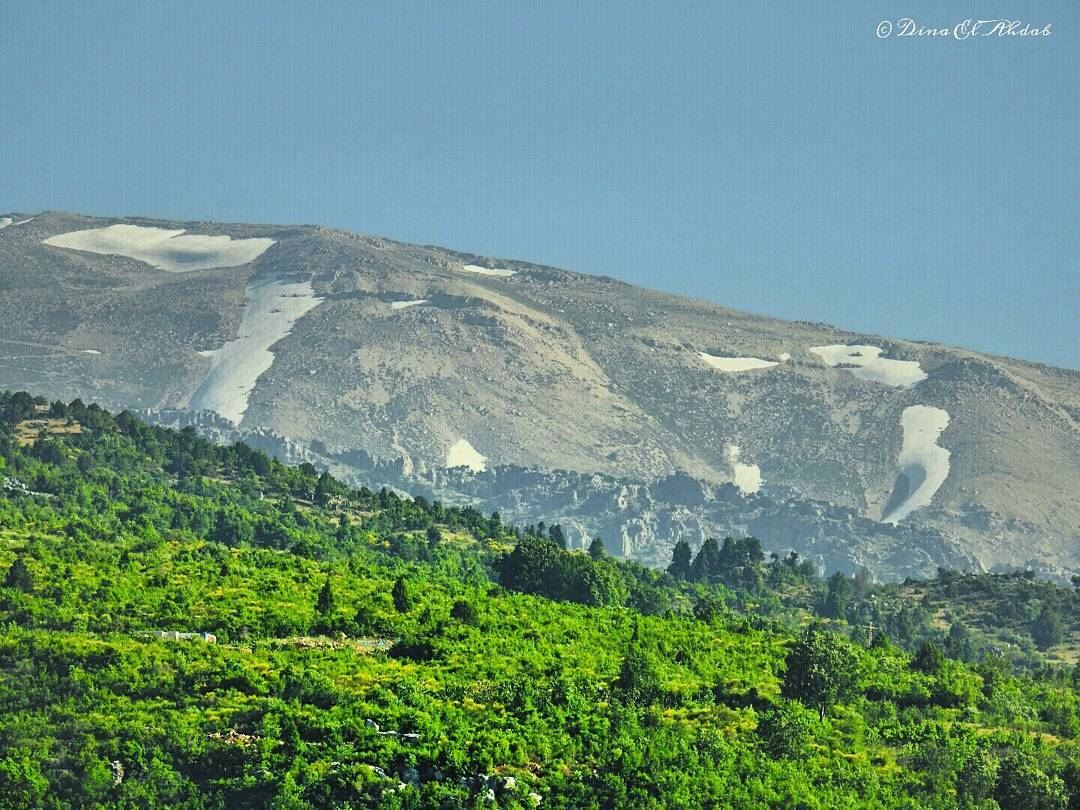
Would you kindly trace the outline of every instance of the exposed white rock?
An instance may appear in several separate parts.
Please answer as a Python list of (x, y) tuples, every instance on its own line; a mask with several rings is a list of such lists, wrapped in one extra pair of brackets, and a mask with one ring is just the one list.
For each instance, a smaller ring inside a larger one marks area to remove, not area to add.
[(934, 495), (947, 478), (950, 470), (950, 451), (937, 444), (938, 439), (949, 423), (949, 414), (943, 409), (921, 405), (905, 407), (900, 420), (903, 431), (902, 448), (898, 458), (902, 480), (898, 481), (898, 487), (906, 487), (906, 495), (882, 517), (883, 522), (895, 524), (914, 511), (929, 505)]
[(764, 480), (759, 466), (745, 464), (740, 461), (741, 449), (738, 445), (728, 445), (725, 451), (726, 458), (731, 467), (735, 486), (745, 494), (758, 493)]
[(80, 352), (89, 355), (99, 355), (102, 353), (98, 350), (92, 349), (84, 349)]
[(475, 449), (467, 439), (461, 438), (448, 451), (445, 462), (446, 468), (465, 467), (475, 472), (483, 472), (486, 468), (487, 459)]
[(418, 299), (416, 300), (409, 300), (395, 301), (390, 304), (390, 308), (393, 310), (399, 310), (428, 303), (428, 299)]
[(462, 270), (472, 273), (489, 276), (502, 277), (507, 277), (515, 275), (516, 271), (503, 268), (491, 268), (471, 264), (462, 266)]
[(257, 379), (273, 366), (274, 356), (271, 347), (290, 333), (297, 320), (324, 300), (315, 296), (310, 282), (295, 283), (272, 279), (253, 280), (246, 288), (247, 303), (240, 324), (237, 338), (225, 344), (219, 349), (198, 353), (211, 358), (211, 370), (191, 399), (188, 407), (193, 410), (212, 410), (236, 424), (241, 422)]
[(276, 242), (267, 238), (233, 239), (226, 235), (211, 236), (185, 235), (185, 231), (121, 224), (105, 227), (65, 233), (44, 240), (45, 245), (106, 255), (118, 255), (144, 262), (159, 269), (176, 273), (215, 268), (240, 266), (251, 263)]
[(787, 352), (783, 352), (778, 355), (779, 361), (787, 363), (791, 358), (791, 354)]
[(882, 348), (868, 345), (831, 345), (829, 346), (810, 347), (810, 351), (820, 357), (830, 367), (845, 366), (844, 370), (849, 371), (857, 377), (897, 387), (910, 387), (928, 378), (917, 361), (907, 361), (881, 358)]
[(779, 362), (749, 357), (724, 357), (716, 356), (703, 352), (698, 352), (699, 356), (710, 366), (722, 372), (739, 372), (751, 370), (768, 368), (778, 365)]

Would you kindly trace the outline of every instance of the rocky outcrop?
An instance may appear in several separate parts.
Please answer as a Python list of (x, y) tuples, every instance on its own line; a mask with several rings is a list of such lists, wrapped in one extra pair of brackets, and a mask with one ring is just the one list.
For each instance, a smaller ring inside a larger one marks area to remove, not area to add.
[(143, 410), (137, 414), (151, 421), (176, 428), (191, 426), (221, 442), (243, 441), (288, 463), (310, 463), (358, 486), (383, 487), (453, 505), (471, 505), (485, 513), (498, 512), (503, 520), (518, 526), (543, 521), (562, 524), (570, 546), (585, 549), (594, 537), (600, 537), (610, 553), (659, 567), (667, 566), (675, 543), (684, 539), (696, 549), (708, 537), (753, 535), (761, 539), (766, 550), (783, 556), (793, 550), (816, 563), (823, 573), (866, 566), (881, 580), (931, 576), (939, 565), (964, 570), (982, 570), (981, 564), (963, 545), (939, 530), (881, 523), (860, 516), (853, 509), (785, 495), (743, 494), (732, 484), (715, 484), (680, 473), (646, 482), (625, 482), (610, 476), (504, 465), (481, 473), (456, 470), (411, 471), (403, 459), (380, 460), (366, 452), (318, 445), (309, 447), (265, 431), (244, 431), (209, 413)]

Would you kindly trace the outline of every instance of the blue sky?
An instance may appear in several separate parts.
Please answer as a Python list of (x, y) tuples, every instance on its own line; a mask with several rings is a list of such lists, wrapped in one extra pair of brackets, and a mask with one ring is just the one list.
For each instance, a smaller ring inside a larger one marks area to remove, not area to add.
[[(322, 224), (606, 275), (751, 311), (957, 345), (1080, 369), (1080, 156), (1080, 4), (1073, 2), (891, 2), (775, 3), (126, 2), (8, 2), (0, 10), (0, 210), (64, 209), (92, 214)], [(969, 17), (1017, 17), (1055, 31), (1048, 38), (878, 39), (877, 23), (908, 16), (927, 26), (951, 26)]]

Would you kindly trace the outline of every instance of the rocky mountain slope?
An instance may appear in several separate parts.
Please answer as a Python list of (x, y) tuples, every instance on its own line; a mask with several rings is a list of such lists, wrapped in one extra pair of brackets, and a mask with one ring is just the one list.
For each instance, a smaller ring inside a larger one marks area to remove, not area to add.
[(133, 218), (104, 220), (50, 212), (6, 215), (0, 238), (0, 387), (164, 413), (163, 419), (195, 421), (221, 436), (260, 437), (282, 454), (313, 459), (359, 481), (387, 483), (526, 519), (562, 520), (581, 538), (601, 532), (611, 549), (662, 564), (675, 538), (749, 530), (774, 551), (801, 547), (831, 567), (867, 562), (884, 578), (946, 565), (1031, 565), (1052, 573), (1080, 567), (1080, 373), (942, 346), (854, 334), (822, 324), (773, 320), (578, 273), (320, 228), (178, 223)]

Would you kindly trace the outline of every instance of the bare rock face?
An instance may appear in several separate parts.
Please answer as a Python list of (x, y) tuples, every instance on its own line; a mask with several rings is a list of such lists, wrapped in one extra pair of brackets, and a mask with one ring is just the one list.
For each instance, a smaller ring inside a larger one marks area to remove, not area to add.
[[(761, 318), (592, 276), (319, 228), (100, 219), (48, 212), (1, 230), (0, 242), (0, 387), (145, 410), (223, 438), (239, 436), (288, 460), (311, 460), (350, 478), (473, 504), (517, 521), (561, 521), (578, 539), (600, 535), (611, 551), (662, 565), (674, 540), (754, 531), (770, 550), (799, 549), (832, 568), (868, 563), (880, 578), (955, 566), (1033, 565), (1060, 572), (1080, 566), (1080, 373), (935, 345), (847, 333), (826, 325)], [(940, 433), (925, 441), (916, 415), (936, 413)], [(191, 412), (206, 402), (220, 407), (218, 418)]]

